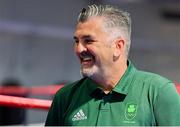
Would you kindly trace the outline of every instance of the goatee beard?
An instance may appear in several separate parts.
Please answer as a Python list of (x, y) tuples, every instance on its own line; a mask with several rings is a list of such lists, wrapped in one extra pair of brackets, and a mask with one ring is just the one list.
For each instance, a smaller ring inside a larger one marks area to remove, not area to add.
[(91, 78), (94, 74), (93, 70), (89, 68), (82, 68), (81, 66), (80, 73), (82, 77), (87, 77)]
[(101, 69), (96, 66), (94, 66), (90, 68), (85, 68), (81, 67), (80, 72), (81, 76), (83, 77), (87, 77), (97, 82), (101, 80), (102, 80), (103, 75), (100, 70)]

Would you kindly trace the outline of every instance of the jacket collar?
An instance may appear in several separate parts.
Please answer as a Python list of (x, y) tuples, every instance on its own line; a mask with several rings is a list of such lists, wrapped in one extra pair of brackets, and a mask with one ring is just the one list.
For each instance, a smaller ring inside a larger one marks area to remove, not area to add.
[[(127, 94), (129, 90), (129, 88), (133, 79), (134, 75), (136, 71), (136, 69), (133, 65), (130, 60), (127, 61), (128, 67), (125, 72), (121, 78), (118, 82), (114, 89), (112, 91), (123, 94), (127, 95)], [(90, 94), (92, 94), (97, 88), (98, 90), (98, 85), (92, 80), (89, 78), (88, 78), (83, 82), (87, 85), (87, 89), (89, 93)]]

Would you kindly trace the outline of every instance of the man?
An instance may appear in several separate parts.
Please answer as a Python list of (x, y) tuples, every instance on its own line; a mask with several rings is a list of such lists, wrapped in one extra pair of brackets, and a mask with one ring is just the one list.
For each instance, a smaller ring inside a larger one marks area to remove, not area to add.
[(74, 32), (75, 47), (75, 51), (80, 60), (81, 68), (81, 73), (84, 78), (69, 85), (67, 85), (56, 93), (45, 124), (47, 126), (55, 125), (82, 126), (117, 126), (115, 125), (124, 126), (159, 126), (180, 125), (180, 99), (172, 82), (158, 75), (137, 70), (128, 58), (128, 55), (131, 41), (130, 37), (131, 33), (131, 20), (129, 14), (115, 7), (108, 5), (92, 5), (87, 8), (83, 8), (79, 15), (75, 33)]

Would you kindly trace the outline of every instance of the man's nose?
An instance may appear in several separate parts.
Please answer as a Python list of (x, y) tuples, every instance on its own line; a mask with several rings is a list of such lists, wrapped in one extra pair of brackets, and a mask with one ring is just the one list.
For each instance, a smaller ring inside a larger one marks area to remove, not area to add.
[(84, 51), (88, 51), (87, 50), (86, 46), (79, 42), (79, 43), (76, 44), (75, 49), (76, 53), (80, 53)]

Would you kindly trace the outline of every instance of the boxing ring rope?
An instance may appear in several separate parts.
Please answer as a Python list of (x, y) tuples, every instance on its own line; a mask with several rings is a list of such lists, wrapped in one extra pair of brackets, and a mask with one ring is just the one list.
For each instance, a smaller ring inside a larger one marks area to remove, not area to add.
[(179, 85), (176, 81), (175, 83), (176, 89), (179, 94), (180, 94), (180, 83)]
[(4, 87), (0, 86), (0, 94), (8, 94), (23, 95), (27, 94), (38, 95), (54, 95), (58, 89), (62, 88), (64, 85), (65, 84), (61, 84), (59, 85), (55, 85), (41, 86), (25, 87), (20, 87), (8, 86)]
[[(41, 109), (48, 110), (50, 108), (52, 101), (53, 100), (47, 100), (31, 98), (20, 97), (16, 97), (7, 95), (0, 95), (0, 105), (14, 107), (34, 109)], [(0, 94), (14, 94), (16, 93), (20, 95), (27, 94), (44, 95), (54, 95), (57, 91), (57, 90), (61, 89), (64, 85), (54, 85), (50, 86), (40, 86), (28, 88), (24, 87), (8, 87), (8, 89), (7, 89), (4, 87), (0, 87)], [(175, 82), (175, 85), (178, 93), (180, 94), (180, 84), (179, 84)]]
[(52, 102), (51, 100), (47, 100), (37, 99), (31, 98), (17, 97), (4, 95), (0, 95), (0, 105), (14, 107), (24, 108), (37, 109), (43, 109), (48, 110)]
[[(58, 90), (60, 89), (65, 85), (63, 84), (59, 85), (54, 85), (42, 86), (24, 87), (16, 87), (12, 86), (0, 87), (0, 94), (3, 94), (1, 95), (0, 96), (0, 105), (14, 107), (34, 109), (43, 109), (48, 110), (52, 102), (51, 100), (47, 100), (31, 98), (21, 97), (16, 97), (16, 96), (33, 95), (50, 95), (50, 96), (54, 95), (57, 91)], [(11, 95), (17, 95), (15, 96), (9, 96)]]

